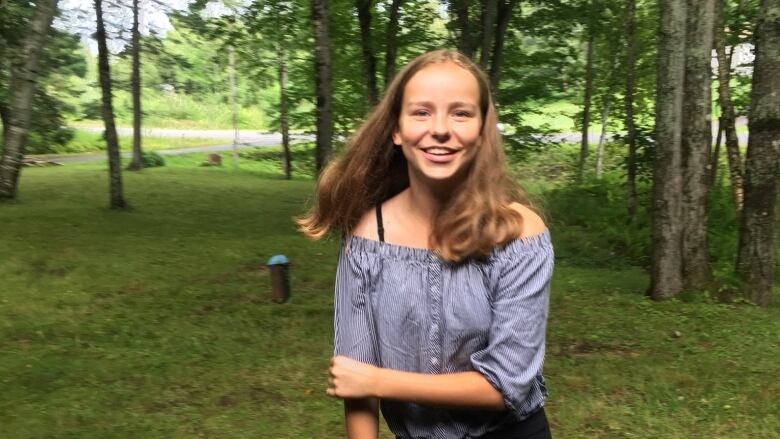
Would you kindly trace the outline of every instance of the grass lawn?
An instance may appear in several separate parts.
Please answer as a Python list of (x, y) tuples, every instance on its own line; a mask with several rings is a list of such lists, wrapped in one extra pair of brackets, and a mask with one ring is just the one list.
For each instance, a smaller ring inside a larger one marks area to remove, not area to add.
[[(0, 280), (0, 438), (129, 438), (210, 437), (229, 438), (343, 438), (342, 405), (324, 394), (328, 361), (332, 350), (332, 296), (338, 241), (310, 242), (297, 233), (290, 218), (302, 212), (314, 185), (310, 179), (283, 181), (268, 163), (243, 161), (241, 170), (196, 167), (202, 156), (166, 157), (167, 166), (124, 175), (126, 198), (133, 208), (131, 212), (109, 212), (105, 162), (23, 170), (18, 202), (0, 204)], [(609, 267), (579, 263), (577, 258), (564, 258), (557, 265), (553, 284), (545, 372), (551, 393), (546, 407), (556, 438), (771, 438), (780, 430), (780, 345), (780, 307), (716, 304), (699, 295), (655, 304), (642, 296), (648, 280), (644, 271), (626, 264)], [(260, 267), (270, 256), (279, 252), (291, 257), (292, 298), (284, 305), (271, 303), (269, 274)], [(576, 254), (578, 228), (564, 230), (563, 212), (549, 211), (549, 224), (558, 254)], [(383, 426), (382, 438), (391, 438)]]

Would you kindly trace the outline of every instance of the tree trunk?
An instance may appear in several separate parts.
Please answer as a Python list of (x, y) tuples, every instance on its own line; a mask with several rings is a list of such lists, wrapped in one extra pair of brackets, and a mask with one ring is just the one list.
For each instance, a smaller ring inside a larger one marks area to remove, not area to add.
[(578, 172), (578, 182), (584, 180), (585, 166), (588, 155), (589, 140), (588, 136), (590, 120), (590, 111), (593, 83), (593, 66), (594, 44), (594, 32), (589, 27), (586, 31), (588, 34), (586, 53), (586, 61), (585, 84), (583, 111), (582, 117), (581, 137), (581, 145)]
[(480, 67), (484, 70), (487, 70), (489, 64), (492, 44), (494, 35), (494, 25), (496, 17), (497, 0), (482, 0), (482, 21), (480, 54), (479, 63)]
[(239, 134), (238, 125), (237, 121), (238, 117), (236, 81), (235, 54), (235, 50), (232, 44), (229, 48), (229, 67), (228, 65), (230, 96), (230, 103), (232, 115), (232, 126), (234, 133), (232, 145), (232, 163), (233, 169), (237, 169), (239, 160), (238, 150)]
[(636, 63), (636, 28), (635, 24), (636, 6), (636, 0), (629, 0), (627, 4), (626, 35), (626, 69), (624, 103), (624, 111), (625, 115), (624, 124), (626, 129), (627, 163), (627, 207), (628, 219), (631, 223), (636, 218), (637, 202), (636, 180), (637, 174), (636, 152), (637, 148), (636, 141), (636, 131), (634, 115), (634, 106)]
[(395, 74), (396, 68), (397, 40), (398, 24), (402, 0), (393, 0), (390, 7), (389, 14), (389, 19), (387, 27), (386, 38), (385, 70), (384, 77), (384, 84), (386, 88), (392, 80)]
[(328, 162), (331, 153), (332, 131), (333, 127), (332, 122), (331, 69), (330, 44), (328, 26), (327, 0), (312, 0), (312, 20), (314, 29), (315, 45), (315, 74), (317, 133), (316, 140), (316, 168), (318, 175)]
[(747, 295), (753, 302), (765, 306), (771, 303), (776, 253), (776, 241), (778, 182), (780, 171), (780, 49), (780, 0), (761, 0), (756, 36), (754, 69), (752, 84), (749, 124), (750, 132), (746, 162), (744, 186), (744, 205), (741, 219), (736, 270), (739, 277), (743, 280)]
[(687, 0), (686, 33), (684, 95), (683, 108), (681, 153), (683, 177), (682, 223), (683, 227), (682, 246), (683, 270), (683, 288), (689, 290), (703, 290), (710, 286), (712, 280), (707, 233), (708, 212), (707, 205), (709, 166), (712, 138), (711, 107), (712, 109), (711, 72), (712, 35), (714, 11), (714, 0)]
[(722, 141), (723, 127), (723, 118), (719, 117), (717, 123), (717, 127), (716, 138), (715, 143), (710, 161), (709, 170), (709, 178), (708, 185), (710, 189), (716, 182), (719, 169), (719, 160)]
[(519, 0), (501, 0), (497, 12), (496, 30), (495, 34), (492, 57), (489, 74), (494, 98), (496, 97), (500, 76), (500, 70), (503, 59), (503, 51), (505, 38), (509, 23), (511, 19), (513, 11)]
[(130, 170), (140, 170), (144, 167), (141, 140), (141, 126), (142, 118), (141, 101), (140, 56), (139, 10), (138, 0), (133, 0), (132, 6), (133, 12), (132, 39), (132, 67), (131, 82), (133, 106), (133, 145), (132, 160), (128, 168)]
[(680, 148), (684, 74), (685, 70), (686, 12), (686, 3), (678, 0), (659, 0), (659, 23), (656, 110), (656, 154), (654, 166), (653, 186), (651, 284), (648, 294), (656, 301), (676, 296), (683, 288), (681, 242), (681, 204), (682, 176), (680, 168), (681, 158)]
[(726, 55), (725, 32), (722, 7), (717, 9), (721, 9), (716, 15), (716, 27), (714, 31), (714, 40), (718, 63), (718, 100), (721, 111), (722, 128), (725, 132), (725, 140), (729, 171), (732, 189), (732, 194), (738, 218), (741, 214), (743, 201), (743, 179), (744, 171), (739, 146), (739, 142), (736, 131), (736, 117), (734, 108), (731, 98), (730, 82), (731, 76), (731, 66), (730, 57)]
[(280, 43), (277, 48), (278, 52), (278, 78), (280, 86), (280, 99), (279, 118), (282, 137), (283, 155), (283, 169), (286, 179), (291, 179), (291, 158), (289, 136), (289, 130), (287, 110), (287, 55), (284, 43)]
[(601, 115), (602, 128), (597, 149), (596, 164), (595, 168), (596, 178), (601, 179), (604, 148), (608, 129), (608, 120), (610, 111), (611, 96), (613, 92), (611, 85), (607, 93), (604, 97), (604, 102)]
[[(2, 127), (3, 131), (3, 145), (7, 144), (7, 137), (9, 130), (9, 119), (10, 115), (9, 114), (8, 109), (4, 104), (0, 103), (0, 123)], [(3, 154), (3, 149), (0, 147), (0, 154)], [(1, 161), (1, 156), (0, 159)]]
[(361, 43), (363, 62), (364, 77), (366, 82), (367, 96), (370, 107), (373, 108), (378, 102), (378, 95), (376, 75), (376, 63), (374, 51), (372, 46), (371, 29), (371, 14), (372, 0), (356, 0), (361, 38)]
[(36, 9), (26, 38), (22, 46), (20, 55), (17, 62), (11, 67), (10, 86), (8, 90), (10, 94), (7, 118), (4, 122), (4, 146), (0, 160), (0, 199), (15, 199), (17, 192), (19, 175), (28, 133), (32, 110), (33, 100), (37, 86), (39, 61), (57, 8), (57, 0), (43, 0), (36, 3)]
[(115, 209), (123, 209), (127, 207), (123, 196), (120, 149), (117, 136), (112, 103), (112, 87), (106, 40), (106, 34), (103, 19), (102, 0), (94, 0), (97, 27), (96, 36), (98, 47), (98, 67), (102, 96), (102, 111), (105, 128), (105, 137), (107, 144), (107, 150), (109, 166), (110, 184), (110, 208)]
[(455, 12), (457, 25), (460, 30), (458, 45), (458, 50), (466, 56), (473, 59), (474, 51), (474, 46), (472, 42), (469, 20), (469, 12), (468, 10), (470, 2), (469, 0), (452, 0), (452, 7)]

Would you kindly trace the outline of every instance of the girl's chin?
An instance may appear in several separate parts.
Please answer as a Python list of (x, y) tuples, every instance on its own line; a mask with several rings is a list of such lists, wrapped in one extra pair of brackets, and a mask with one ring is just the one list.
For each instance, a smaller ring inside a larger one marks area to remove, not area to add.
[(444, 182), (445, 181), (454, 181), (461, 173), (459, 171), (460, 167), (456, 165), (451, 166), (424, 166), (416, 172), (424, 179), (430, 181)]

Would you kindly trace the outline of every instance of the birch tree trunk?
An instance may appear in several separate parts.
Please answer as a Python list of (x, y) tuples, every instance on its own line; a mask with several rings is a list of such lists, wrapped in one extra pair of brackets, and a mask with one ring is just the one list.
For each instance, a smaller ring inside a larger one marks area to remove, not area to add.
[(681, 220), (681, 205), (682, 175), (680, 171), (681, 155), (680, 147), (683, 98), (683, 87), (685, 67), (686, 17), (686, 5), (684, 1), (674, 0), (659, 0), (659, 22), (656, 109), (656, 152), (653, 181), (652, 239), (651, 283), (648, 295), (656, 301), (676, 296), (683, 289), (682, 258), (680, 242), (682, 234)]
[(719, 162), (723, 130), (723, 119), (721, 116), (717, 121), (717, 125), (716, 138), (712, 154), (710, 161), (708, 177), (708, 185), (710, 190), (716, 181), (719, 169)]
[(636, 0), (628, 0), (626, 14), (626, 51), (625, 58), (626, 70), (624, 100), (624, 111), (625, 115), (624, 124), (627, 132), (626, 136), (627, 156), (627, 210), (629, 221), (633, 221), (636, 216), (637, 202), (636, 180), (637, 176), (636, 149), (636, 130), (634, 114), (634, 106), (636, 63), (636, 28), (635, 24)]
[(780, 173), (780, 0), (761, 0), (756, 38), (754, 70), (752, 84), (749, 126), (750, 133), (746, 161), (744, 187), (744, 205), (741, 219), (736, 270), (739, 277), (743, 280), (747, 295), (755, 303), (765, 306), (771, 303), (776, 251), (778, 180)]
[(589, 28), (586, 31), (588, 34), (586, 53), (586, 63), (584, 101), (583, 108), (581, 134), (581, 145), (578, 169), (578, 181), (583, 181), (585, 172), (585, 165), (589, 153), (588, 149), (589, 145), (589, 140), (588, 136), (590, 121), (590, 111), (592, 95), (593, 81), (593, 66), (594, 44), (594, 34), (593, 29)]
[(103, 19), (102, 0), (94, 0), (97, 27), (96, 36), (98, 47), (98, 67), (102, 96), (102, 112), (105, 128), (105, 137), (107, 144), (107, 150), (109, 166), (110, 186), (110, 208), (115, 209), (123, 209), (127, 207), (123, 196), (123, 191), (121, 171), (121, 160), (112, 103), (112, 87), (106, 39), (106, 33)]
[(683, 228), (682, 243), (683, 275), (683, 288), (689, 290), (702, 290), (710, 286), (712, 275), (709, 260), (709, 249), (707, 235), (707, 204), (709, 168), (712, 142), (711, 101), (711, 56), (713, 44), (712, 37), (714, 10), (714, 0), (687, 0), (685, 63), (685, 70), (681, 152), (683, 180), (682, 221)]
[(389, 84), (395, 75), (396, 69), (397, 39), (399, 17), (402, 0), (393, 0), (389, 10), (389, 19), (386, 30), (386, 47), (385, 60), (384, 83), (385, 89)]
[(132, 5), (133, 14), (132, 37), (132, 67), (131, 82), (133, 106), (133, 139), (132, 160), (128, 168), (130, 170), (140, 170), (144, 167), (141, 140), (142, 139), (141, 132), (142, 117), (141, 102), (140, 55), (139, 12), (139, 0), (133, 0)]
[(608, 120), (610, 112), (611, 96), (613, 91), (611, 85), (607, 93), (604, 97), (604, 102), (601, 115), (602, 128), (597, 148), (595, 172), (597, 180), (601, 178), (604, 149), (608, 128)]
[(235, 58), (235, 49), (232, 45), (229, 46), (228, 59), (229, 64), (228, 69), (230, 95), (231, 119), (232, 126), (234, 133), (232, 145), (232, 165), (233, 169), (237, 169), (239, 165), (238, 145), (239, 139), (238, 119), (237, 96)]
[(279, 110), (280, 126), (282, 136), (283, 156), (283, 169), (286, 179), (291, 179), (291, 158), (289, 136), (289, 128), (287, 110), (287, 55), (284, 43), (280, 43), (277, 47), (278, 51), (278, 72), (280, 88), (280, 106)]
[(363, 63), (364, 76), (366, 85), (367, 95), (370, 107), (373, 108), (378, 102), (378, 95), (376, 75), (376, 62), (371, 35), (371, 14), (372, 0), (356, 0), (356, 5), (358, 13), (358, 17), (361, 36), (361, 44)]
[[(743, 179), (744, 171), (739, 146), (739, 142), (736, 130), (736, 116), (731, 97), (730, 83), (731, 75), (731, 65), (730, 58), (726, 53), (724, 20), (722, 8), (719, 7), (716, 16), (716, 26), (714, 30), (714, 42), (718, 63), (718, 100), (721, 111), (722, 128), (725, 132), (725, 143), (733, 198), (738, 218), (741, 214), (743, 201)], [(720, 6), (720, 1), (716, 4)]]
[(332, 106), (331, 83), (331, 68), (330, 45), (328, 26), (327, 0), (312, 0), (312, 20), (314, 29), (315, 45), (315, 74), (317, 134), (316, 139), (316, 168), (318, 175), (328, 162), (331, 153), (332, 133)]
[(11, 68), (10, 92), (9, 105), (4, 116), (4, 147), (0, 161), (0, 199), (16, 199), (20, 171), (28, 134), (32, 110), (33, 99), (37, 88), (37, 82), (39, 73), (38, 69), (42, 52), (57, 8), (57, 0), (42, 0), (37, 3), (35, 12), (31, 21), (27, 38), (22, 46), (19, 58)]

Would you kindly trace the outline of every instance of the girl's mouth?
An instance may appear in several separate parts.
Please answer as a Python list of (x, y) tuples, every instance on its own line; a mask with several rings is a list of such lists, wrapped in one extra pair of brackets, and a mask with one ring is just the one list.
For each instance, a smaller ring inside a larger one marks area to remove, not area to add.
[(440, 147), (435, 147), (420, 148), (423, 152), (425, 157), (430, 161), (437, 163), (446, 163), (452, 161), (457, 153), (460, 152), (460, 149), (451, 148), (447, 147)]

